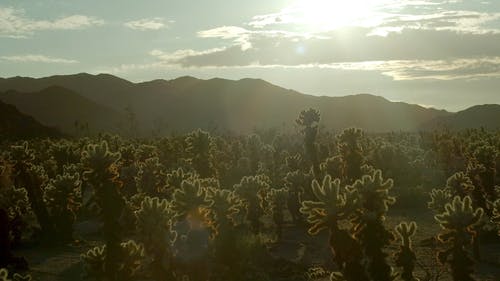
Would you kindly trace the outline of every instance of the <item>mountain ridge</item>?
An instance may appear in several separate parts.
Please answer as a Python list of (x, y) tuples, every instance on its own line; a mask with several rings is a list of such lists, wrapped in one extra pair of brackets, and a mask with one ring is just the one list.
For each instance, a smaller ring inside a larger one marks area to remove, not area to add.
[[(311, 107), (319, 109), (322, 115), (321, 123), (324, 127), (335, 130), (347, 127), (359, 127), (368, 131), (378, 132), (389, 131), (413, 131), (434, 127), (429, 125), (457, 114), (441, 110), (403, 102), (393, 102), (383, 97), (365, 93), (343, 96), (319, 96), (304, 94), (294, 90), (280, 87), (262, 79), (248, 78), (233, 80), (219, 78), (201, 79), (190, 76), (184, 76), (169, 80), (159, 79), (136, 83), (108, 74), (95, 75), (83, 73), (71, 75), (58, 75), (40, 78), (0, 78), (0, 92), (13, 88), (21, 93), (23, 89), (39, 92), (52, 85), (58, 85), (94, 103), (120, 115), (119, 121), (126, 126), (127, 114), (132, 114), (142, 134), (155, 130), (186, 132), (199, 127), (243, 132), (274, 127), (293, 127), (293, 122), (300, 111)], [(18, 108), (23, 108), (21, 103)]]

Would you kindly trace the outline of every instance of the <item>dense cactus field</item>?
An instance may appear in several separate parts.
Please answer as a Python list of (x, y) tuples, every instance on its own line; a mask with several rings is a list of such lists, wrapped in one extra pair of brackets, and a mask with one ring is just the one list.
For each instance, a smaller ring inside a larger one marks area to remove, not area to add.
[[(0, 280), (105, 280), (109, 281), (146, 280), (166, 281), (241, 280), (336, 280), (356, 281), (421, 280), (500, 280), (500, 132), (481, 130), (372, 134), (351, 127), (336, 133), (319, 127), (320, 112), (311, 109), (300, 112), (296, 121), (296, 132), (257, 131), (249, 136), (197, 130), (188, 134), (152, 139), (135, 139), (106, 134), (77, 138), (39, 139), (0, 142)], [(68, 263), (47, 262), (66, 257)]]

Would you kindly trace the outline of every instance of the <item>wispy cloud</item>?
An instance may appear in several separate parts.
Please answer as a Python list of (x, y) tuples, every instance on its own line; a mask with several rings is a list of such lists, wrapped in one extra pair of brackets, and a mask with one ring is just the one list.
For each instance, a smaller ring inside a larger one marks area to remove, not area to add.
[(31, 54), (27, 54), (25, 55), (5, 56), (1, 56), (0, 59), (6, 61), (16, 62), (20, 62), (25, 63), (25, 62), (46, 63), (67, 64), (71, 64), (78, 63), (78, 61), (69, 59), (59, 58), (42, 55)]
[(350, 63), (337, 63), (325, 65), (318, 65), (318, 67), (331, 68), (347, 70), (378, 71), (387, 76), (392, 77), (395, 81), (412, 80), (420, 80), (424, 79), (441, 80), (474, 79), (489, 77), (500, 77), (500, 57), (484, 57), (482, 58), (456, 59), (448, 60), (403, 60), (381, 61), (362, 62)]
[(16, 9), (7, 7), (7, 8), (0, 7), (0, 37), (23, 38), (30, 36), (36, 31), (51, 30), (71, 30), (88, 28), (89, 27), (104, 24), (104, 21), (93, 17), (82, 15), (73, 15), (52, 20), (37, 20), (28, 18), (25, 14), (24, 10)]
[(136, 30), (146, 31), (147, 30), (157, 30), (161, 29), (168, 28), (170, 24), (171, 24), (175, 21), (167, 21), (162, 18), (156, 17), (154, 18), (148, 18), (131, 21), (125, 23), (124, 25), (129, 28)]

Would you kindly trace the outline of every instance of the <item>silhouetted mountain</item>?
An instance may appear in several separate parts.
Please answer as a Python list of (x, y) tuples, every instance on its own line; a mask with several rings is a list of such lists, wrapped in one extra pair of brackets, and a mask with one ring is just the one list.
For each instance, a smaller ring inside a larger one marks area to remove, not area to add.
[[(399, 102), (391, 102), (381, 97), (365, 94), (341, 97), (313, 96), (282, 88), (259, 79), (243, 79), (236, 81), (217, 78), (204, 80), (186, 76), (171, 80), (156, 80), (139, 83), (134, 83), (109, 75), (75, 74), (77, 75), (57, 76), (37, 79), (16, 77), (0, 80), (0, 91), (9, 89), (39, 91), (51, 85), (58, 85), (71, 90), (73, 97), (77, 93), (85, 98), (101, 105), (100, 118), (93, 118), (92, 127), (104, 122), (100, 128), (105, 129), (111, 124), (105, 115), (104, 111), (124, 112), (125, 107), (134, 113), (136, 122), (142, 133), (149, 133), (153, 131), (189, 131), (197, 127), (226, 129), (239, 132), (248, 132), (255, 128), (265, 128), (286, 126), (290, 128), (301, 110), (311, 107), (320, 109), (322, 117), (321, 124), (329, 129), (340, 129), (352, 126), (375, 132), (401, 130), (410, 131), (419, 129), (422, 125), (440, 117), (452, 115), (444, 110), (437, 110)], [(37, 117), (44, 112), (31, 112), (35, 107), (21, 106), (23, 102), (29, 102), (26, 97), (17, 104), (19, 108)], [(47, 104), (46, 110), (52, 110), (52, 106), (58, 106), (55, 99), (51, 105)], [(67, 103), (68, 108), (77, 108), (78, 103)], [(69, 124), (58, 125), (67, 129)], [(75, 121), (75, 116), (71, 116), (68, 120)], [(89, 114), (94, 109), (88, 108)], [(116, 116), (116, 112), (109, 115)], [(46, 93), (53, 90), (45, 90)]]
[(7, 139), (18, 138), (22, 139), (38, 137), (60, 136), (61, 134), (55, 129), (44, 126), (39, 123), (32, 117), (19, 112), (15, 106), (5, 103), (0, 101), (0, 139)]
[(69, 133), (74, 133), (77, 129), (75, 124), (86, 127), (87, 124), (90, 132), (119, 131), (118, 126), (124, 119), (124, 115), (104, 106), (100, 105), (81, 96), (72, 91), (59, 86), (52, 86), (37, 92), (27, 93), (10, 90), (0, 94), (0, 100), (16, 106), (21, 112), (31, 115), (44, 125), (55, 127)]
[(500, 105), (494, 104), (488, 104), (484, 105), (477, 105), (451, 115), (437, 118), (423, 125), (423, 129), (436, 129), (445, 128), (457, 130), (471, 128), (477, 128), (481, 127), (487, 129), (500, 129)]

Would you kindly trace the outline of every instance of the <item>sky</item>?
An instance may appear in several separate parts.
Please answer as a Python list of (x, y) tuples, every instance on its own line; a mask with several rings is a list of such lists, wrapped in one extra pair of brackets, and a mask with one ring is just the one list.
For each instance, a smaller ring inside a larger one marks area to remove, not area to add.
[(462, 110), (476, 104), (500, 103), (500, 0), (237, 0), (41, 0), (37, 1), (15, 0), (0, 0), (0, 77), (24, 76), (37, 77), (85, 72), (94, 74), (108, 73), (136, 82), (158, 79), (170, 79), (187, 75), (205, 79), (216, 77), (231, 79), (260, 78), (283, 87), (314, 95), (340, 96), (362, 93), (379, 95), (393, 101), (400, 101), (452, 111)]

